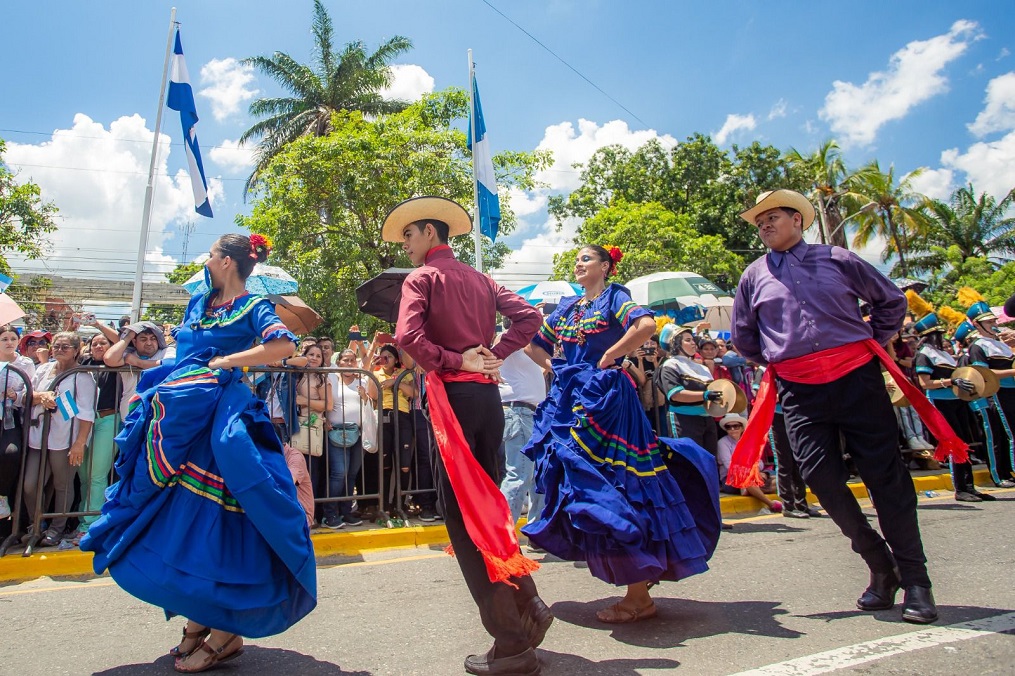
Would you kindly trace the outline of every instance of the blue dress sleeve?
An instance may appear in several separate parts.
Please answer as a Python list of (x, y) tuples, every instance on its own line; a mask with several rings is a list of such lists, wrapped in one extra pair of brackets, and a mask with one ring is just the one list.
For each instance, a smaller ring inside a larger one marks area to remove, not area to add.
[(261, 342), (266, 342), (280, 338), (285, 338), (295, 343), (298, 339), (279, 318), (270, 302), (265, 301), (257, 304), (252, 313), (253, 325), (259, 336)]
[(625, 331), (639, 318), (644, 316), (653, 317), (654, 313), (635, 303), (626, 289), (614, 283), (614, 288), (610, 300), (610, 314), (615, 318)]
[(544, 319), (539, 329), (531, 340), (531, 344), (542, 349), (549, 354), (554, 355), (555, 347), (559, 342), (559, 337), (557, 330), (563, 309), (563, 305), (558, 305), (558, 308), (548, 317)]

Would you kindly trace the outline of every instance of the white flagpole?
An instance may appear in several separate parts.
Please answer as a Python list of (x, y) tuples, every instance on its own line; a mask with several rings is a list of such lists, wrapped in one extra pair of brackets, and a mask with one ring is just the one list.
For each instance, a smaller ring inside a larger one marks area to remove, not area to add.
[(475, 267), (478, 272), (483, 272), (482, 247), (482, 239), (480, 221), (478, 187), (476, 177), (476, 122), (474, 92), (474, 66), (471, 49), (468, 50), (469, 72), (470, 129), (471, 135), (474, 197), (473, 236), (475, 245)]
[(162, 113), (166, 91), (166, 84), (170, 59), (173, 45), (173, 35), (176, 24), (175, 17), (177, 8), (173, 7), (171, 13), (165, 58), (157, 110), (150, 164), (145, 195), (136, 270), (133, 291), (131, 310), (131, 322), (136, 322), (140, 319), (143, 278), (143, 269), (148, 238), (153, 198), (154, 179), (156, 168), (158, 146), (161, 128)]

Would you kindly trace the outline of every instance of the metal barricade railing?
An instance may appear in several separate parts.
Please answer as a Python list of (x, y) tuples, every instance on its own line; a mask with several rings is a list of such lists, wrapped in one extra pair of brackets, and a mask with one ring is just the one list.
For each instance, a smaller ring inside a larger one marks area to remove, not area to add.
[[(13, 363), (6, 363), (3, 373), (4, 377), (0, 384), (0, 396), (3, 400), (4, 429), (6, 433), (8, 420), (14, 423), (13, 431), (20, 427), (19, 449), (15, 458), (5, 457), (16, 454), (6, 452), (14, 439), (6, 439), (10, 436), (17, 438), (17, 434), (5, 434), (5, 447), (0, 449), (0, 454), (4, 455), (0, 469), (0, 477), (7, 498), (11, 513), (9, 519), (11, 532), (0, 545), (0, 556), (4, 555), (10, 546), (17, 542), (21, 534), (20, 529), (23, 499), (23, 484), (28, 443), (29, 425), (33, 393), (31, 378)], [(22, 404), (20, 408), (6, 398), (7, 390), (18, 391), (20, 388), (22, 395)], [(14, 495), (10, 494), (10, 488), (14, 488)], [(10, 481), (10, 476), (14, 476), (14, 482)], [(18, 382), (11, 382), (12, 376)]]
[[(408, 434), (408, 473), (404, 466), (396, 465), (392, 468), (393, 483), (396, 488), (396, 511), (407, 519), (409, 510), (405, 499), (412, 499), (414, 509), (418, 508), (422, 517), (429, 511), (436, 512), (437, 502), (436, 479), (437, 481), (436, 456), (438, 451), (423, 394), (423, 377), (410, 370), (405, 370), (394, 379), (393, 390), (397, 391), (406, 380), (411, 378), (415, 385), (415, 395), (409, 399), (409, 416), (407, 425), (393, 424), (393, 448), (401, 452), (404, 437)], [(408, 475), (403, 481), (401, 473)], [(399, 408), (395, 399), (395, 409)]]

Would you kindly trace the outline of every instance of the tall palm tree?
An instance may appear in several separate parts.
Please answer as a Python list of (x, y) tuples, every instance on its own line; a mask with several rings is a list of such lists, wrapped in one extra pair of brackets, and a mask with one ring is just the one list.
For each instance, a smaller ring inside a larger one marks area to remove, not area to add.
[(945, 265), (946, 259), (940, 250), (957, 247), (963, 261), (971, 256), (989, 259), (1007, 258), (1015, 254), (1015, 217), (1007, 215), (1015, 201), (1015, 188), (999, 201), (987, 193), (981, 193), (978, 197), (970, 184), (956, 190), (952, 195), (948, 203), (930, 199), (926, 205), (928, 220), (925, 232), (910, 241), (910, 250), (915, 256), (910, 257), (910, 269), (915, 272), (927, 272), (937, 270)]
[(841, 208), (842, 187), (847, 178), (848, 173), (842, 158), (840, 148), (834, 140), (828, 139), (809, 155), (805, 155), (793, 147), (786, 154), (786, 159), (811, 186), (810, 198), (816, 205), (820, 219), (819, 223), (822, 240), (837, 246), (848, 248), (845, 230), (839, 227), (843, 220)]
[(409, 102), (383, 98), (379, 92), (391, 84), (390, 61), (412, 48), (411, 40), (402, 36), (394, 36), (368, 56), (366, 46), (361, 40), (347, 44), (341, 53), (336, 53), (333, 43), (333, 29), (331, 20), (320, 0), (314, 0), (314, 17), (312, 27), (316, 68), (299, 63), (285, 52), (275, 52), (271, 57), (259, 56), (245, 59), (244, 63), (253, 66), (279, 83), (291, 96), (258, 99), (249, 106), (249, 113), (256, 118), (262, 118), (242, 134), (239, 143), (258, 142), (256, 167), (244, 186), (249, 191), (268, 164), (286, 145), (304, 135), (324, 136), (330, 131), (332, 113), (342, 110), (354, 110), (375, 116), (403, 110)]
[(924, 207), (928, 201), (926, 197), (913, 189), (911, 180), (921, 173), (920, 168), (897, 181), (893, 164), (886, 173), (881, 171), (876, 159), (858, 170), (846, 180), (841, 202), (857, 225), (852, 245), (857, 248), (863, 247), (876, 237), (881, 237), (889, 241), (881, 258), (886, 261), (894, 254), (899, 257), (898, 270), (902, 277), (909, 276), (906, 255), (909, 240), (925, 232), (928, 220)]

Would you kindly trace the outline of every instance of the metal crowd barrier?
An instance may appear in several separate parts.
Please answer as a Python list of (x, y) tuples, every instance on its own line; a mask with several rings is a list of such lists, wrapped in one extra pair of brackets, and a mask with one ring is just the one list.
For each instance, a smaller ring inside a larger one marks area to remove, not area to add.
[[(33, 391), (31, 378), (13, 363), (7, 363), (4, 371), (5, 379), (0, 394), (4, 399), (3, 404), (5, 416), (3, 421), (6, 426), (8, 409), (15, 427), (20, 420), (21, 433), (20, 446), (16, 460), (7, 458), (7, 448), (0, 449), (0, 454), (4, 454), (2, 473), (15, 472), (17, 476), (14, 486), (15, 495), (6, 495), (11, 513), (8, 520), (11, 526), (11, 532), (0, 545), (0, 556), (4, 555), (8, 549), (21, 535), (20, 528), (23, 498), (23, 482), (28, 442), (30, 413), (32, 406)], [(19, 408), (6, 400), (6, 391), (11, 384), (8, 380), (12, 375), (19, 380), (23, 387), (23, 405)], [(4, 476), (3, 484), (10, 485)]]
[[(421, 512), (426, 509), (437, 511), (439, 503), (437, 489), (437, 448), (424, 395), (424, 377), (411, 370), (405, 370), (397, 376), (392, 389), (396, 391), (406, 379), (412, 378), (416, 387), (415, 396), (409, 398), (409, 419), (410, 429), (405, 430), (402, 425), (392, 425), (393, 450), (401, 448), (403, 438), (408, 434), (409, 454), (409, 476), (407, 482), (400, 481), (401, 466), (392, 461), (392, 483), (395, 488), (395, 509), (404, 519), (418, 508)], [(397, 398), (394, 406), (397, 410)]]

